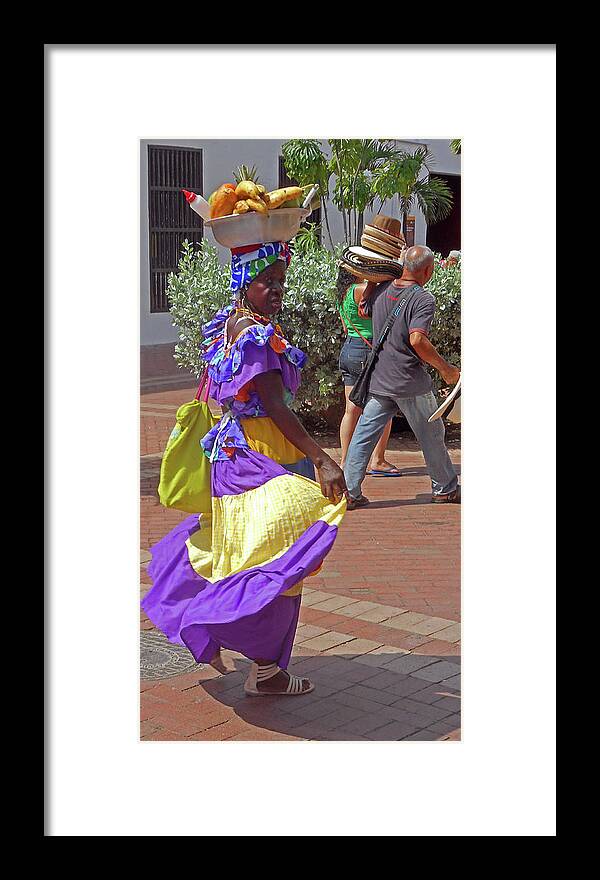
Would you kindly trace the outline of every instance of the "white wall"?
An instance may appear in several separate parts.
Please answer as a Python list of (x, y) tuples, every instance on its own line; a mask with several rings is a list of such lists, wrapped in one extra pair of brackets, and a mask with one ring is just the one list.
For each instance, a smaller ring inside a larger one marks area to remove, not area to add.
[[(148, 219), (147, 144), (202, 148), (204, 194), (205, 198), (224, 182), (233, 179), (233, 172), (237, 166), (243, 163), (249, 166), (255, 165), (263, 183), (269, 189), (277, 187), (279, 182), (279, 157), (283, 140), (255, 139), (224, 140), (172, 139), (140, 140), (140, 295), (141, 345), (146, 345), (175, 342), (178, 337), (177, 330), (172, 325), (169, 313), (151, 314), (150, 309), (150, 292)], [(435, 171), (442, 173), (460, 173), (460, 158), (451, 153), (448, 140), (398, 140), (399, 145), (413, 150), (421, 144), (427, 144), (436, 158)], [(343, 222), (341, 214), (332, 203), (328, 203), (329, 224), (334, 241), (343, 241)], [(421, 213), (415, 210), (415, 244), (424, 244), (426, 240), (426, 224)], [(384, 205), (383, 212), (392, 216), (399, 216), (398, 206), (396, 198)], [(225, 264), (229, 262), (230, 251), (217, 244), (220, 260)], [(367, 210), (364, 222), (370, 221), (371, 215)], [(322, 242), (327, 243), (328, 237), (324, 230)], [(214, 243), (213, 234), (207, 233), (210, 240)], [(325, 150), (327, 145), (323, 138)]]

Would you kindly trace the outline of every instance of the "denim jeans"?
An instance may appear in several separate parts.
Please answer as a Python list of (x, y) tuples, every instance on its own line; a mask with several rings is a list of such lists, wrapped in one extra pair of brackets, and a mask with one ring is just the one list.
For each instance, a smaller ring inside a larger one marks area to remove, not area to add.
[(432, 483), (432, 493), (439, 496), (453, 491), (458, 486), (458, 479), (444, 443), (445, 429), (442, 418), (429, 424), (428, 419), (439, 406), (432, 391), (422, 395), (398, 399), (374, 395), (370, 395), (353, 434), (345, 462), (344, 473), (349, 494), (353, 498), (358, 498), (361, 494), (361, 487), (371, 454), (389, 419), (400, 411), (404, 415), (415, 435), (423, 453)]
[(345, 341), (342, 347), (339, 358), (339, 368), (342, 374), (343, 385), (351, 387), (354, 385), (367, 361), (371, 349), (363, 340), (357, 337), (348, 336)]

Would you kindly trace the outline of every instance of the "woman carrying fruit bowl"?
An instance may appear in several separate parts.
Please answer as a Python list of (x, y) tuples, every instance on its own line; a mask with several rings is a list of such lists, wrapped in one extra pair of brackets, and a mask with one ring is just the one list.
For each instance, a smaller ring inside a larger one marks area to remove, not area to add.
[(291, 258), (287, 242), (276, 241), (242, 246), (232, 250), (230, 287), (235, 299), (204, 326), (203, 356), (212, 385), (211, 395), (222, 407), (223, 417), (200, 442), (211, 463), (212, 520), (191, 515), (152, 549), (153, 559), (148, 570), (155, 584), (142, 603), (147, 616), (172, 640), (186, 645), (198, 662), (209, 662), (221, 671), (229, 671), (220, 656), (222, 646), (240, 653), (252, 661), (244, 689), (250, 695), (280, 694), (303, 695), (315, 689), (311, 681), (287, 673), (298, 620), (303, 579), (318, 572), (333, 544), (346, 508), (346, 486), (342, 470), (307, 433), (289, 406), (299, 386), (306, 355), (287, 341), (275, 317), (283, 305), (285, 274)]

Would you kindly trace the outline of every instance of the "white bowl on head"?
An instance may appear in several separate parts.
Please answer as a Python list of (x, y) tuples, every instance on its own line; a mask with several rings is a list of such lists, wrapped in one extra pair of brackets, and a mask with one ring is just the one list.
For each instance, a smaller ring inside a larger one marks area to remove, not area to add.
[(275, 241), (289, 241), (299, 231), (301, 224), (310, 214), (311, 210), (298, 207), (272, 209), (267, 216), (254, 211), (238, 215), (230, 215), (206, 221), (204, 225), (211, 229), (217, 242), (225, 247), (232, 248)]

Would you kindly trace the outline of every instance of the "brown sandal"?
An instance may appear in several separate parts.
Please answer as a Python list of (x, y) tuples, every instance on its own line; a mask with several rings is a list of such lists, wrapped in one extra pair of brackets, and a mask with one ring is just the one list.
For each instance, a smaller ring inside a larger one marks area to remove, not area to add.
[(433, 495), (431, 501), (438, 504), (445, 503), (461, 503), (461, 489), (459, 484), (456, 489), (451, 492), (447, 494), (441, 495)]
[(367, 505), (370, 503), (369, 499), (365, 496), (361, 494), (358, 498), (349, 500), (347, 503), (347, 510), (353, 510), (353, 509)]

